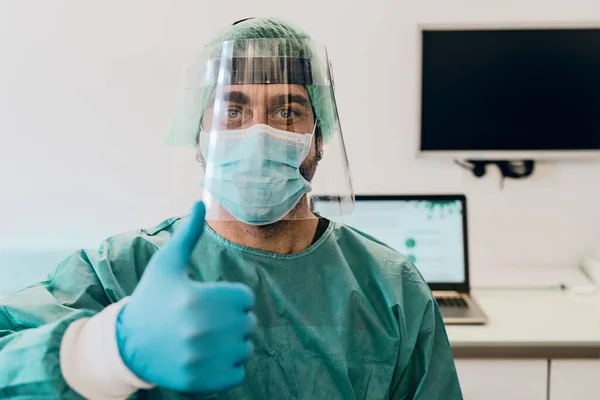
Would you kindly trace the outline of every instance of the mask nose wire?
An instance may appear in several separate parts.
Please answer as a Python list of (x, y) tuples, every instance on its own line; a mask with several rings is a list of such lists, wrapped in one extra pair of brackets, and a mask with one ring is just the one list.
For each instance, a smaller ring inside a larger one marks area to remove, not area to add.
[[(202, 162), (201, 150), (200, 145), (200, 134), (205, 131), (204, 130), (202, 124), (202, 118), (199, 123), (198, 131), (196, 135), (196, 144), (198, 148), (197, 152), (196, 153), (196, 159), (198, 162)], [(314, 137), (318, 123), (318, 121), (315, 117), (315, 120), (312, 131), (310, 134)]]

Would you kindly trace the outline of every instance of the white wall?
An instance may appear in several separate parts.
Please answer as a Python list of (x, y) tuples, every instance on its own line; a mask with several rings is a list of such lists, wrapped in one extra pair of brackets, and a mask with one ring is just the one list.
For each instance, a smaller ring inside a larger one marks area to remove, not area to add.
[(333, 57), (339, 106), (357, 193), (465, 192), (470, 198), (471, 259), (475, 269), (528, 265), (573, 266), (600, 241), (600, 162), (540, 165), (535, 178), (522, 182), (507, 181), (502, 192), (496, 174), (479, 181), (449, 162), (414, 159), (417, 124), (417, 23), (449, 22), (586, 21), (600, 14), (600, 4), (595, 0), (445, 0), (425, 1), (373, 0), (361, 2), (310, 0), (284, 3), (278, 0), (182, 1), (134, 1), (0, 0), (0, 221), (0, 244), (63, 242), (104, 236), (115, 232), (151, 225), (174, 212), (173, 201), (168, 190), (172, 155), (161, 140), (179, 101), (182, 67), (218, 28), (247, 16), (274, 15), (289, 18), (329, 45)]

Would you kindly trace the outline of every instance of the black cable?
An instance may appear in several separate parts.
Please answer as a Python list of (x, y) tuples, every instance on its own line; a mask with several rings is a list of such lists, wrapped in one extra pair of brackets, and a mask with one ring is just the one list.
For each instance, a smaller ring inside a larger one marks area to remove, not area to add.
[(529, 176), (533, 173), (535, 165), (534, 160), (524, 160), (520, 161), (498, 161), (497, 164), (501, 171), (503, 176), (515, 179), (520, 179), (525, 178)]
[(510, 161), (507, 160), (503, 161), (499, 160), (495, 161), (485, 160), (467, 160), (463, 161), (459, 160), (454, 160), (455, 164), (465, 169), (469, 170), (477, 177), (483, 177), (486, 173), (486, 167), (491, 164), (495, 165), (500, 169), (501, 175), (501, 190), (504, 186), (504, 178), (521, 179), (528, 177), (533, 174), (535, 165), (534, 160)]
[(460, 166), (461, 167), (470, 171), (473, 171), (473, 166), (465, 163), (457, 159), (455, 159), (454, 162), (455, 164)]

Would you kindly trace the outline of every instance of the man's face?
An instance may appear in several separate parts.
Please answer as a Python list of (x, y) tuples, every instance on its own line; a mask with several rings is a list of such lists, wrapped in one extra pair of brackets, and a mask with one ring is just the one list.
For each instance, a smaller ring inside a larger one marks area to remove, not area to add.
[[(265, 124), (279, 130), (302, 134), (309, 134), (313, 132), (315, 125), (315, 118), (308, 93), (305, 87), (301, 85), (273, 84), (254, 84), (250, 85), (232, 85), (224, 87), (218, 87), (213, 91), (201, 123), (204, 131), (245, 129), (257, 124)], [(316, 171), (317, 157), (317, 148), (321, 149), (323, 143), (315, 138), (314, 142), (309, 153), (299, 169), (305, 180), (311, 181)]]

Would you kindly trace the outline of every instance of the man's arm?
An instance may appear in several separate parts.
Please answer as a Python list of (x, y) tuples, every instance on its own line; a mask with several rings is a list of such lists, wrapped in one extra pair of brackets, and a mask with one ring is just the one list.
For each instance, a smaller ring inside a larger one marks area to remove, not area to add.
[(80, 324), (85, 319), (98, 314), (112, 303), (117, 302), (132, 292), (148, 260), (156, 249), (156, 245), (145, 241), (122, 236), (110, 239), (104, 243), (98, 252), (79, 251), (65, 260), (50, 274), (49, 279), (0, 300), (0, 397), (38, 396), (47, 398), (76, 399), (82, 398), (66, 383), (61, 366), (61, 345), (65, 332), (76, 320)]
[[(391, 391), (390, 399), (397, 400), (459, 400), (463, 398), (460, 387), (451, 350), (442, 318), (435, 300), (431, 297), (431, 301), (427, 305), (423, 321), (405, 368), (396, 372), (397, 376)], [(399, 355), (399, 359), (404, 358)]]

